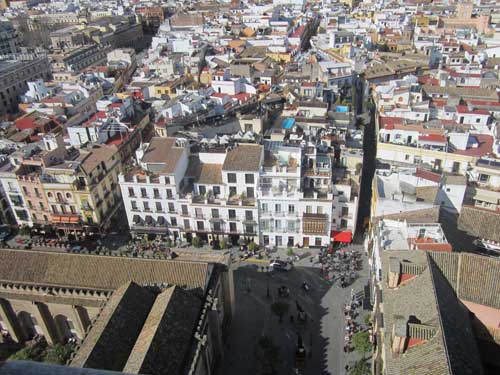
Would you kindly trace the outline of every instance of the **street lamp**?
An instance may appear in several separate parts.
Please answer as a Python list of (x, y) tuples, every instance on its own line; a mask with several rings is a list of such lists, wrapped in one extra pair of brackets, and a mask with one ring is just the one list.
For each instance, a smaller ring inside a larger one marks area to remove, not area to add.
[(267, 298), (270, 298), (270, 291), (269, 278), (269, 274), (267, 274), (267, 295), (266, 293)]

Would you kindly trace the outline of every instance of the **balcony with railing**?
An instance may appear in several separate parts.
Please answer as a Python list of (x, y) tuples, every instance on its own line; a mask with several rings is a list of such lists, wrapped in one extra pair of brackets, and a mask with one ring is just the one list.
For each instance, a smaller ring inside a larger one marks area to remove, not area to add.
[(303, 198), (306, 199), (312, 199), (329, 200), (333, 199), (333, 194), (331, 190), (329, 189), (323, 189), (307, 188), (303, 190)]
[(223, 201), (219, 198), (212, 195), (207, 194), (203, 195), (193, 195), (195, 194), (191, 195), (191, 203), (200, 204), (221, 205)]
[(119, 174), (119, 180), (123, 182), (135, 183), (142, 184), (155, 184), (168, 185), (172, 186), (173, 185), (170, 177), (158, 175), (151, 172), (146, 171), (137, 166), (134, 167), (130, 167), (125, 174)]
[(304, 213), (302, 218), (303, 222), (303, 234), (320, 235), (328, 235), (328, 215), (322, 214)]
[(248, 197), (244, 195), (233, 195), (228, 198), (226, 202), (227, 205), (236, 206), (255, 206), (256, 202), (256, 199), (252, 197)]
[(283, 234), (290, 233), (299, 233), (299, 227), (298, 225), (292, 228), (286, 227), (278, 227), (271, 225), (267, 225), (269, 226), (261, 226), (260, 229), (262, 232), (277, 233), (285, 233)]
[(259, 184), (258, 196), (262, 198), (291, 198), (296, 197), (299, 191), (297, 186), (290, 185), (278, 186), (273, 186), (272, 184), (264, 183)]
[(168, 233), (168, 224), (164, 217), (159, 217), (155, 220), (152, 216), (148, 215), (143, 219), (138, 215), (134, 215), (131, 226), (131, 230), (135, 231), (139, 231), (149, 233)]

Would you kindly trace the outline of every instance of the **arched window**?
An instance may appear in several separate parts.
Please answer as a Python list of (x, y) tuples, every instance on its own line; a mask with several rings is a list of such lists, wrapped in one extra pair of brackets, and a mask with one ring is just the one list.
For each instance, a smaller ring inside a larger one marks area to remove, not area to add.
[(20, 326), (26, 339), (31, 339), (36, 335), (36, 331), (34, 327), (34, 323), (32, 318), (30, 314), (26, 311), (22, 311), (17, 314)]
[(73, 332), (71, 331), (71, 327), (68, 320), (66, 316), (59, 314), (54, 317), (54, 319), (57, 331), (60, 337), (65, 341), (74, 336)]

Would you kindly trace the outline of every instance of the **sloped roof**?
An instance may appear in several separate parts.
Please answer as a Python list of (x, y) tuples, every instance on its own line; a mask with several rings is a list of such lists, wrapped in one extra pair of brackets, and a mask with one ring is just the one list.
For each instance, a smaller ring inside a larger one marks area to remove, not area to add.
[(435, 264), (429, 254), (428, 262), (431, 273), (435, 296), (437, 303), (443, 337), (447, 354), (451, 372), (453, 374), (482, 374), (482, 367), (479, 353), (470, 320), (469, 321), (468, 311), (455, 295), (454, 291), (446, 279)]
[(118, 371), (122, 370), (153, 304), (155, 299), (154, 294), (134, 283), (130, 282), (117, 289), (111, 297), (87, 335), (70, 364), (73, 367), (86, 367)]
[(239, 144), (238, 146), (227, 152), (226, 158), (222, 167), (222, 170), (227, 171), (259, 171), (260, 167), (260, 163), (262, 155), (262, 146), (258, 145), (250, 144)]
[(17, 283), (94, 289), (99, 290), (114, 290), (131, 280), (139, 284), (169, 284), (205, 289), (206, 281), (209, 270), (209, 264), (205, 262), (194, 262), (167, 260), (81, 254), (0, 249), (0, 281)]
[(152, 375), (159, 374), (180, 374), (185, 366), (185, 359), (190, 347), (192, 337), (202, 305), (201, 300), (192, 294), (175, 286), (167, 289), (158, 296), (149, 314), (123, 370), (132, 373), (143, 373)]
[(456, 294), (460, 299), (483, 305), (497, 309), (500, 309), (500, 277), (500, 259), (467, 253), (445, 253), (429, 252), (431, 258), (454, 290)]
[(144, 163), (157, 164), (163, 164), (162, 169), (157, 172), (169, 174), (174, 173), (178, 162), (184, 151), (183, 147), (176, 146), (176, 138), (168, 138), (154, 137), (151, 141), (145, 152), (141, 161)]
[(439, 220), (439, 216), (440, 206), (433, 206), (433, 207), (417, 210), (407, 211), (405, 212), (386, 215), (380, 218), (395, 220), (405, 220), (409, 223), (437, 223)]
[(500, 212), (472, 206), (464, 205), (462, 208), (458, 221), (458, 229), (462, 230), (475, 237), (483, 238), (489, 240), (500, 242)]
[[(391, 343), (392, 328), (397, 319), (401, 320), (405, 325), (413, 316), (422, 324), (437, 327), (438, 315), (430, 272), (427, 267), (424, 272), (416, 277), (411, 279), (396, 289), (389, 289), (385, 283), (383, 292), (385, 336), (386, 366), (387, 374), (401, 375), (410, 374), (450, 374), (449, 370), (442, 336), (439, 331), (427, 342), (407, 349), (404, 353), (395, 358), (391, 352)], [(423, 253), (401, 255), (401, 259), (405, 259), (416, 255), (418, 264), (425, 261), (425, 257)], [(387, 275), (388, 260), (384, 264), (384, 274)], [(396, 252), (390, 252), (392, 256)]]
[(189, 165), (187, 175), (194, 178), (195, 182), (201, 184), (215, 185), (219, 185), (223, 183), (222, 178), (222, 165), (213, 163), (201, 163), (197, 157), (190, 157), (189, 161)]
[[(406, 252), (392, 251), (384, 254), (383, 269), (384, 267), (383, 290), (385, 333), (386, 369), (388, 374), (404, 375), (409, 374), (483, 374), (481, 362), (467, 310), (457, 298), (452, 287), (433, 260), (433, 253), (423, 252)], [(416, 345), (410, 346), (397, 356), (391, 352), (392, 330), (395, 324), (405, 326), (409, 323), (414, 323), (433, 328), (435, 332), (432, 336)], [(409, 279), (394, 289), (389, 289), (386, 281), (390, 262), (395, 258), (399, 259), (402, 263), (408, 262), (425, 266), (424, 270), (416, 277)]]

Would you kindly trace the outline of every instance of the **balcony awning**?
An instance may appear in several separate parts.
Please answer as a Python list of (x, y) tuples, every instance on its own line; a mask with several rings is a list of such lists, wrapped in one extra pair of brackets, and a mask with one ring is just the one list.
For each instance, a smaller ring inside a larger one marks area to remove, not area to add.
[(80, 221), (80, 219), (78, 215), (68, 216), (70, 215), (54, 215), (51, 217), (51, 221), (54, 223), (79, 223)]
[(486, 202), (494, 204), (498, 204), (499, 198), (500, 195), (497, 192), (485, 190), (478, 190), (475, 196), (474, 195), (474, 200), (477, 200)]
[(332, 231), (331, 233), (331, 237), (334, 242), (349, 243), (353, 242), (352, 241), (352, 233), (349, 231)]

